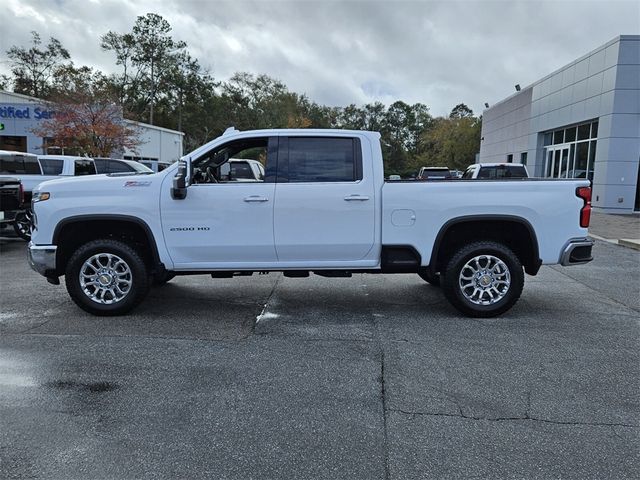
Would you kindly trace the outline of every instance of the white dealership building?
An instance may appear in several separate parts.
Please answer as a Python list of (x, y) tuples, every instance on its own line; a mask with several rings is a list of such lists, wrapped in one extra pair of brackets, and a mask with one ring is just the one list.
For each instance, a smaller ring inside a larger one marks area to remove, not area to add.
[[(45, 139), (37, 136), (32, 132), (41, 122), (48, 119), (55, 119), (55, 114), (46, 103), (39, 99), (11, 92), (0, 90), (0, 150), (22, 151), (36, 154), (61, 153), (54, 147), (46, 147)], [(141, 143), (134, 152), (125, 150), (119, 154), (124, 158), (143, 161), (155, 160), (168, 163), (175, 161), (183, 155), (183, 141), (184, 133), (156, 126), (124, 119), (122, 120), (138, 130)]]
[(521, 88), (516, 85), (516, 93), (494, 104), (483, 112), (482, 136), (479, 162), (513, 162), (526, 164), (531, 176), (550, 178), (589, 178), (593, 183), (593, 205), (597, 210), (613, 213), (629, 213), (640, 210), (640, 35), (622, 35), (614, 39), (528, 86)]

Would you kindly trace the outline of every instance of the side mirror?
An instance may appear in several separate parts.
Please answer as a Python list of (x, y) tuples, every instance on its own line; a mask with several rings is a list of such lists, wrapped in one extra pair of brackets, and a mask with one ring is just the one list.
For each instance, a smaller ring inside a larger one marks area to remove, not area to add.
[(178, 169), (173, 181), (173, 185), (171, 191), (172, 198), (176, 200), (181, 200), (186, 198), (187, 194), (187, 188), (190, 182), (190, 159), (180, 159)]

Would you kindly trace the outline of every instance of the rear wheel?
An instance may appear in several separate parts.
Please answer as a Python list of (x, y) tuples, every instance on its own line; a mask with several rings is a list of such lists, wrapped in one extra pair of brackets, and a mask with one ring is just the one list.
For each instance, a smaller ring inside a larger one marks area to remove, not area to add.
[(507, 247), (497, 242), (485, 241), (471, 244), (463, 247), (452, 256), (446, 267), (442, 284), (445, 296), (455, 308), (466, 315), (473, 317), (494, 317), (507, 311), (516, 303), (520, 296), (524, 285), (524, 272), (518, 257)]
[(127, 313), (141, 302), (149, 291), (149, 277), (147, 267), (138, 252), (123, 242), (107, 239), (92, 241), (78, 248), (68, 262), (65, 273), (65, 281), (68, 292), (74, 302), (82, 309), (95, 315), (104, 316), (121, 315)]

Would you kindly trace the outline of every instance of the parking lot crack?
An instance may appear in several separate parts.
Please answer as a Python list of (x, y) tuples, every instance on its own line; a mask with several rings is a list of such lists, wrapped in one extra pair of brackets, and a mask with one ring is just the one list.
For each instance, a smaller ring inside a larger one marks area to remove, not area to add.
[(611, 427), (640, 428), (640, 425), (621, 423), (599, 422), (588, 422), (568, 421), (552, 420), (532, 417), (527, 414), (524, 416), (502, 417), (489, 417), (475, 416), (464, 414), (460, 405), (458, 405), (459, 413), (432, 412), (412, 411), (397, 409), (389, 409), (388, 411), (405, 415), (416, 416), (446, 417), (461, 418), (466, 420), (479, 421), (501, 422), (512, 421), (528, 421), (545, 423), (558, 425), (581, 426), (602, 426)]
[[(384, 477), (386, 480), (390, 479), (389, 443), (388, 436), (387, 413), (387, 397), (385, 373), (385, 353), (383, 337), (377, 316), (370, 312), (372, 320), (374, 335), (378, 345), (379, 351), (378, 357), (380, 362), (380, 373), (379, 377), (380, 389), (380, 395), (382, 411), (383, 431), (384, 465)], [(364, 283), (363, 286), (366, 291), (366, 286)]]

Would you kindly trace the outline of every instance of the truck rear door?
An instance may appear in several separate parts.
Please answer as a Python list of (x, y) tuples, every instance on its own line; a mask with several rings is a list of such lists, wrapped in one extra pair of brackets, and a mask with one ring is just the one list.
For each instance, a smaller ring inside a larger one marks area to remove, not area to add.
[(365, 258), (374, 245), (375, 217), (374, 183), (371, 172), (363, 173), (363, 158), (360, 138), (345, 136), (282, 136), (279, 142), (278, 167), (274, 212), (274, 230), (276, 250), (279, 262), (329, 263), (354, 262)]

